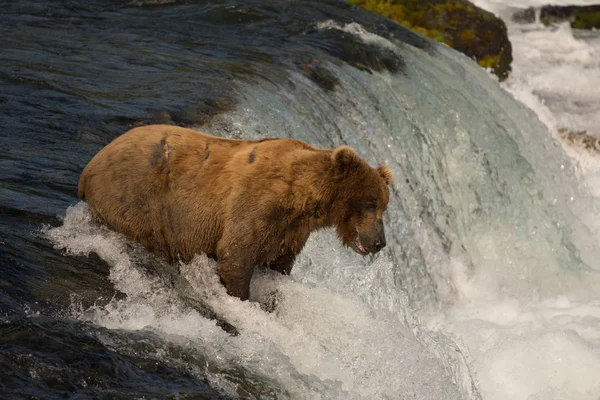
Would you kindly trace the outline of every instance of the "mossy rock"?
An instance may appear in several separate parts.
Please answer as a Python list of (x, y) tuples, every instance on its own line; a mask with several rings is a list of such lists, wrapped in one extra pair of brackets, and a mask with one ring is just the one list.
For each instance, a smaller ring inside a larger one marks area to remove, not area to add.
[[(572, 28), (577, 29), (600, 29), (600, 5), (582, 6), (552, 6), (548, 5), (540, 8), (540, 21), (546, 25), (569, 21)], [(515, 12), (512, 17), (515, 22), (524, 23), (531, 23), (535, 22), (535, 17), (536, 9), (530, 6), (529, 8)]]
[(558, 22), (566, 21), (570, 21), (572, 28), (579, 29), (587, 29), (600, 28), (600, 5), (594, 5), (590, 6), (543, 6), (540, 13), (540, 20), (547, 25)]
[(442, 42), (476, 60), (482, 67), (489, 68), (502, 80), (508, 77), (512, 60), (512, 47), (508, 39), (506, 26), (503, 21), (492, 14), (479, 8), (465, 0), (406, 0), (402, 1), (394, 0), (348, 0), (352, 3), (377, 13), (430, 38)]

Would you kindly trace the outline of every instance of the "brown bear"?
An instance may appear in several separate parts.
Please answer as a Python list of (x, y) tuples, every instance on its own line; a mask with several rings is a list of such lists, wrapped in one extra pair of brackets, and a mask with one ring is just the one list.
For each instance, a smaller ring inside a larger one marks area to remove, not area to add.
[(334, 150), (318, 149), (296, 139), (237, 140), (215, 137), (189, 129), (166, 125), (151, 125), (133, 129), (114, 140), (98, 153), (83, 170), (78, 187), (78, 197), (87, 202), (95, 219), (139, 242), (155, 254), (172, 262), (176, 260), (188, 262), (197, 254), (204, 253), (218, 262), (218, 273), (229, 294), (244, 300), (249, 298), (249, 285), (255, 265), (265, 265), (283, 274), (289, 274), (296, 258), (313, 230), (334, 226), (342, 243), (362, 255), (377, 252), (386, 245), (382, 216), (388, 205), (392, 172), (385, 166), (371, 167), (348, 146), (341, 146)]

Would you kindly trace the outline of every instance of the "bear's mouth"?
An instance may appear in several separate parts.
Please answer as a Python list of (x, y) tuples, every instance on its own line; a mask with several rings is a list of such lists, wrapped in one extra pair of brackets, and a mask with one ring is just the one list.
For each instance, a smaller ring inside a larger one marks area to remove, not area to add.
[(357, 252), (362, 255), (367, 255), (369, 252), (362, 244), (360, 241), (358, 233), (355, 236), (354, 243), (354, 247)]

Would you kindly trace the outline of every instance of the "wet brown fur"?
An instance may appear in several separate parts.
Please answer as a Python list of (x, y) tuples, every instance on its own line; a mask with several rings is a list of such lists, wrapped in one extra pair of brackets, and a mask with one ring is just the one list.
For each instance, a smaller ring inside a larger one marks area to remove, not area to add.
[(172, 262), (179, 259), (187, 263), (197, 254), (205, 253), (218, 261), (218, 272), (229, 293), (245, 300), (249, 294), (249, 284), (255, 265), (266, 265), (284, 274), (290, 273), (296, 256), (302, 249), (312, 231), (334, 225), (342, 242), (360, 253), (355, 244), (356, 237), (361, 237), (364, 244), (374, 240), (378, 224), (383, 235), (382, 215), (387, 206), (392, 175), (387, 167), (372, 168), (349, 147), (343, 146), (335, 150), (318, 149), (298, 140), (282, 139), (253, 141), (218, 138), (189, 129), (166, 125), (152, 125), (133, 129), (117, 138), (98, 153), (84, 169), (79, 182), (78, 197), (88, 203), (96, 220), (137, 241), (156, 254)]

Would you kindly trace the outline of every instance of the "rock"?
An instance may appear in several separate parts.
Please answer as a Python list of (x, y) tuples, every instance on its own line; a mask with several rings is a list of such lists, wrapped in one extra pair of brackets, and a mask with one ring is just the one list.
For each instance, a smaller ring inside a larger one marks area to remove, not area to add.
[(528, 8), (519, 10), (513, 13), (512, 18), (513, 21), (519, 23), (523, 24), (534, 23), (536, 19), (536, 10), (533, 6)]
[(320, 60), (313, 58), (292, 58), (294, 64), (303, 74), (314, 82), (320, 87), (328, 91), (334, 90), (339, 84), (339, 79), (336, 78), (334, 74), (325, 67)]
[(568, 143), (575, 146), (588, 151), (596, 154), (600, 154), (600, 135), (591, 133), (584, 130), (580, 131), (573, 131), (566, 128), (559, 128), (558, 132), (561, 138)]
[(589, 6), (543, 6), (540, 13), (540, 20), (546, 25), (556, 22), (570, 21), (572, 28), (579, 29), (585, 29), (600, 28), (600, 5), (593, 5)]
[(216, 98), (208, 98), (191, 101), (186, 106), (181, 106), (168, 110), (146, 110), (149, 114), (143, 118), (137, 118), (126, 116), (116, 116), (106, 120), (107, 129), (111, 131), (114, 130), (122, 133), (123, 127), (132, 128), (146, 125), (157, 124), (175, 125), (185, 127), (203, 126), (209, 123), (217, 115), (230, 111), (235, 108), (236, 104), (233, 99), (224, 96)]
[(466, 0), (406, 0), (402, 1), (392, 0), (349, 0), (350, 2), (375, 12), (415, 31), (438, 41), (443, 42), (474, 59), (484, 68), (490, 68), (502, 80), (508, 77), (512, 60), (512, 48), (508, 37), (505, 23), (494, 15), (477, 7)]
[[(600, 29), (600, 5), (580, 6), (559, 6), (545, 5), (539, 11), (540, 17), (540, 21), (546, 25), (567, 21), (569, 21), (573, 29)], [(515, 22), (522, 23), (531, 23), (535, 22), (535, 16), (536, 10), (532, 7), (527, 9), (518, 11), (513, 14), (512, 18)]]

